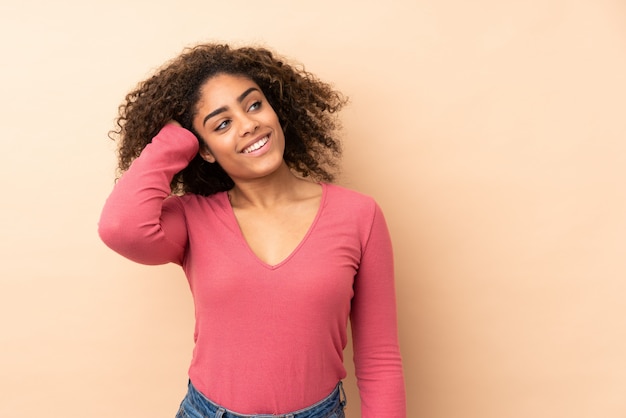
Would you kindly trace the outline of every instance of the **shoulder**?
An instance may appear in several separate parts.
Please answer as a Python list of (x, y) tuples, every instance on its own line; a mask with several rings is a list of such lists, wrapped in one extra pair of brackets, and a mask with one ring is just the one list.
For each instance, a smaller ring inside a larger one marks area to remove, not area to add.
[(355, 222), (362, 226), (370, 225), (378, 213), (382, 214), (380, 207), (373, 197), (363, 193), (335, 184), (324, 184), (325, 190), (325, 209), (333, 213), (338, 217), (343, 219), (347, 222)]
[(379, 237), (388, 237), (388, 232), (386, 222), (382, 210), (374, 198), (366, 194), (337, 185), (329, 184), (325, 184), (325, 198), (324, 209), (328, 223), (332, 227), (338, 237), (343, 233), (359, 239), (361, 250), (364, 251), (370, 241), (372, 236)]
[(226, 193), (224, 192), (219, 192), (208, 196), (199, 195), (192, 193), (187, 193), (180, 195), (174, 195), (169, 197), (164, 204), (170, 207), (176, 207), (186, 212), (194, 212), (200, 210), (204, 211), (208, 209), (216, 212), (221, 211), (225, 211), (229, 205)]
[(360, 192), (335, 184), (324, 184), (326, 191), (328, 203), (346, 205), (347, 208), (366, 210), (372, 210), (378, 206), (376, 201), (370, 196)]

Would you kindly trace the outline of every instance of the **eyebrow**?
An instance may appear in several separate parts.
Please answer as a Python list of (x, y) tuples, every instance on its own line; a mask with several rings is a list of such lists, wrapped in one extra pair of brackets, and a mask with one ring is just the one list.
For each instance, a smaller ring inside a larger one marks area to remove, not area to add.
[[(228, 108), (223, 106), (211, 112), (207, 115), (205, 117), (203, 120), (203, 125), (202, 123), (203, 127), (209, 119), (227, 110), (227, 109)], [(254, 91), (260, 91), (258, 88), (254, 87), (250, 87), (239, 96), (237, 97), (237, 101), (240, 103), (251, 93)]]

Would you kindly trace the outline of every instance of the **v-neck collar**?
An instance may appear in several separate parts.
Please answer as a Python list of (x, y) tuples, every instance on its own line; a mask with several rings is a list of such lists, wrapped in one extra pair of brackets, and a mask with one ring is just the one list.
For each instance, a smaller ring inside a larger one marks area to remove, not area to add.
[(320, 218), (324, 208), (327, 195), (327, 183), (319, 183), (322, 188), (322, 193), (316, 214), (307, 231), (303, 237), (293, 250), (281, 261), (276, 264), (270, 264), (262, 260), (252, 249), (246, 240), (240, 227), (237, 219), (229, 200), (227, 192), (222, 192), (221, 195), (222, 203), (226, 209), (226, 212), (236, 234), (237, 238), (246, 249), (247, 253), (260, 264), (266, 268), (272, 270), (277, 269), (289, 262), (299, 251), (306, 242), (314, 230), (317, 223)]

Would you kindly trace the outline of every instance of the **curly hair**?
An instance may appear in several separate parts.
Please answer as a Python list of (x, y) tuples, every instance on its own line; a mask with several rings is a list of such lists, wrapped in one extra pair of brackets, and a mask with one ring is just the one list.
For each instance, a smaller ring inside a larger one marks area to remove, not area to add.
[[(285, 135), (285, 149), (283, 158), (290, 168), (304, 177), (310, 177), (318, 181), (333, 181), (341, 154), (341, 145), (337, 135), (340, 128), (340, 123), (336, 113), (347, 103), (347, 99), (339, 92), (304, 69), (288, 63), (265, 48), (245, 47), (233, 48), (225, 44), (201, 44), (184, 50), (182, 54), (167, 63), (127, 95), (119, 107), (116, 122), (117, 128), (108, 134), (114, 140), (118, 140), (118, 175), (123, 174), (146, 146), (168, 121), (175, 120), (195, 134), (202, 145), (202, 139), (192, 126), (192, 121), (197, 111), (201, 88), (206, 81), (219, 74), (239, 75), (249, 78), (259, 86), (277, 115)], [(217, 192), (231, 189), (235, 184), (218, 163), (207, 163), (197, 154), (186, 168), (175, 175), (171, 183), (172, 194), (192, 193), (206, 196)]]

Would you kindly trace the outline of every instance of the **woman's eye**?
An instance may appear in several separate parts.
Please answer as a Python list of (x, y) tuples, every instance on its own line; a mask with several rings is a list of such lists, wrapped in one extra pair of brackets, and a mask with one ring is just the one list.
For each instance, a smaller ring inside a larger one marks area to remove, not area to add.
[(229, 120), (225, 120), (218, 125), (215, 130), (217, 131), (222, 130), (228, 127), (231, 121)]
[(259, 109), (261, 106), (261, 102), (259, 101), (257, 101), (253, 103), (248, 110), (249, 111), (251, 111)]

